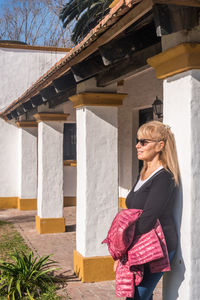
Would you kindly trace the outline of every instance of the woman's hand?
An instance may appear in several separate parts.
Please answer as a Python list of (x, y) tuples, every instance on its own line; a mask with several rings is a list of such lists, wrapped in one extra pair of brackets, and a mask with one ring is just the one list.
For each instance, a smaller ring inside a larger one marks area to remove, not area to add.
[(113, 269), (115, 273), (116, 271), (119, 260), (116, 260), (114, 263)]

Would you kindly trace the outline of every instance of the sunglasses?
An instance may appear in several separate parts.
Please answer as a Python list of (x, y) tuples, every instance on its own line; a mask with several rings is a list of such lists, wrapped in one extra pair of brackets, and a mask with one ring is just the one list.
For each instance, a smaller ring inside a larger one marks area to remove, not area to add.
[(138, 142), (141, 146), (145, 146), (149, 143), (155, 142), (159, 142), (161, 140), (157, 140), (145, 139), (136, 139), (136, 144), (138, 144)]

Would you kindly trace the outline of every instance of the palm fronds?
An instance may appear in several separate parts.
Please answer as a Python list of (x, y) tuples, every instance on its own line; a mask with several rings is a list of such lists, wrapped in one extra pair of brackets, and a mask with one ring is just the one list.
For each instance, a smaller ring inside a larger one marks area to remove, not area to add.
[(109, 6), (113, 0), (72, 0), (65, 5), (62, 9), (60, 13), (60, 18), (63, 23), (63, 27), (65, 27), (69, 24), (73, 23), (74, 25), (72, 34), (71, 39), (74, 43), (78, 43), (82, 39), (83, 39), (92, 28), (96, 26), (99, 21), (107, 14), (109, 10)]

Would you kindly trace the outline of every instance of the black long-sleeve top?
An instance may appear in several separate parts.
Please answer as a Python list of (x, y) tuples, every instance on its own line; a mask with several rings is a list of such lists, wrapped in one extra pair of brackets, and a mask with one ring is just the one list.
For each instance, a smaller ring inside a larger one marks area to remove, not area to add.
[(153, 229), (157, 219), (159, 219), (166, 239), (167, 247), (169, 252), (176, 249), (177, 243), (177, 236), (176, 229), (173, 217), (173, 208), (176, 196), (176, 192), (177, 190), (171, 173), (164, 169), (162, 169), (156, 173), (148, 180), (136, 191), (134, 192), (135, 184), (126, 199), (126, 204), (127, 208), (132, 209), (142, 209), (143, 211), (137, 223), (136, 228), (136, 235), (143, 234)]

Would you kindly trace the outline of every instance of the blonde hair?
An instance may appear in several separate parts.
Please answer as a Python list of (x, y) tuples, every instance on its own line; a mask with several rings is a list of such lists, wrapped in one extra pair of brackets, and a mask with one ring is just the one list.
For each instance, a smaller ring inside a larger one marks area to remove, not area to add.
[[(138, 137), (146, 139), (155, 139), (160, 141), (164, 141), (165, 144), (164, 147), (160, 153), (159, 160), (161, 161), (162, 165), (166, 170), (171, 172), (173, 175), (174, 180), (177, 186), (179, 183), (180, 179), (180, 175), (177, 155), (175, 139), (173, 134), (169, 126), (162, 123), (158, 121), (151, 121), (142, 125), (138, 130)], [(141, 171), (141, 176), (142, 178), (147, 168), (147, 164), (144, 160), (144, 164), (143, 167)]]

